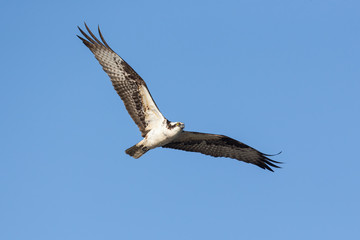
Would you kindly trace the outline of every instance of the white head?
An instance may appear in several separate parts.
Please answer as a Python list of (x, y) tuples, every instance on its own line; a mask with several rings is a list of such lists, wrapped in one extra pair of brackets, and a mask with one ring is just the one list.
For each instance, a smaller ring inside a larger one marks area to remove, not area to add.
[(170, 129), (176, 129), (180, 130), (184, 129), (185, 126), (184, 123), (180, 122), (171, 122), (167, 120), (167, 128)]

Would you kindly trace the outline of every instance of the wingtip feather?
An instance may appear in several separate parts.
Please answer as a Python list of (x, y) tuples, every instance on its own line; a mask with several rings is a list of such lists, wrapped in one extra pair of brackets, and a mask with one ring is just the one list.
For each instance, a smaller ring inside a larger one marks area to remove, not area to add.
[(102, 41), (105, 45), (107, 47), (110, 49), (112, 49), (110, 47), (105, 40), (100, 30), (100, 26), (98, 24), (98, 32), (100, 37)]
[(81, 37), (82, 36), (77, 35), (83, 42), (85, 45), (91, 48), (94, 45), (99, 45), (107, 48), (113, 51), (105, 40), (100, 30), (100, 25), (98, 25), (98, 30), (101, 41), (95, 36), (87, 25), (85, 21), (84, 20), (84, 25), (88, 33), (88, 34), (78, 26), (77, 27), (81, 33), (85, 38)]
[(104, 46), (102, 42), (98, 40), (98, 39), (92, 32), (86, 24), (85, 22), (85, 26), (88, 32), (95, 41), (99, 44), (103, 46)]

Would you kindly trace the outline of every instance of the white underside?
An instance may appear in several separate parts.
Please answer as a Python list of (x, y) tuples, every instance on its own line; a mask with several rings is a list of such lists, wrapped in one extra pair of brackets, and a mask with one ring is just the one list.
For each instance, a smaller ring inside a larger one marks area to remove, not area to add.
[(166, 124), (166, 120), (159, 124), (155, 127), (152, 128), (147, 134), (144, 139), (137, 144), (138, 145), (142, 145), (148, 148), (149, 149), (153, 149), (157, 147), (160, 147), (172, 141), (177, 138), (182, 131), (183, 130), (179, 127), (175, 127), (172, 129), (168, 129)]

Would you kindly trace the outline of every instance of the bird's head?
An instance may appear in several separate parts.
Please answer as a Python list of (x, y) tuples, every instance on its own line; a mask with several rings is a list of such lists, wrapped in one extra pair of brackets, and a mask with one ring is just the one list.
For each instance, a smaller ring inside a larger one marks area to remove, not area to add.
[(176, 122), (175, 124), (177, 128), (178, 127), (182, 129), (184, 129), (185, 126), (184, 123), (180, 122)]
[(180, 122), (171, 122), (169, 120), (167, 124), (169, 129), (173, 129), (177, 128), (182, 130), (182, 128), (183, 130), (185, 126), (184, 123)]

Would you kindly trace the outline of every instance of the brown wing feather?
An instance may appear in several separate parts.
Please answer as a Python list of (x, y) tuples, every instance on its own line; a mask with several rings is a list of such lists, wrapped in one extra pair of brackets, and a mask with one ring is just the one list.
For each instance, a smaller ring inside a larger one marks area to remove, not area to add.
[(249, 146), (234, 139), (221, 135), (184, 131), (179, 137), (172, 142), (162, 147), (166, 148), (170, 148), (187, 151), (193, 152), (197, 152), (215, 157), (224, 157), (236, 159), (242, 161), (249, 163), (254, 164), (264, 169), (268, 170), (273, 171), (270, 167), (280, 168), (273, 163), (281, 163), (268, 158), (269, 155), (264, 154)]
[(123, 101), (128, 112), (139, 128), (139, 129), (144, 137), (151, 127), (152, 121), (162, 121), (164, 118), (153, 100), (144, 80), (134, 71), (130, 65), (111, 49), (104, 39), (98, 27), (99, 35), (102, 41), (101, 41), (92, 33), (85, 23), (85, 26), (90, 36), (86, 34), (83, 30), (78, 27), (80, 31), (85, 38), (78, 36), (83, 42), (92, 52), (110, 78), (114, 87), (114, 88)]

